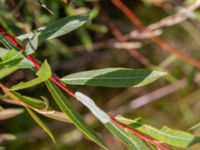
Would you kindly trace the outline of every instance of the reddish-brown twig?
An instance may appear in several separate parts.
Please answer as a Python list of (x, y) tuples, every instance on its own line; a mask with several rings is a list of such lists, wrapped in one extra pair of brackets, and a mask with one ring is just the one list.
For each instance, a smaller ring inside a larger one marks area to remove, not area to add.
[[(128, 48), (130, 49), (126, 49), (129, 54), (133, 57), (139, 62), (144, 65), (149, 66), (150, 64), (150, 63), (141, 53), (136, 50), (138, 49), (132, 48)], [(113, 23), (108, 20), (110, 19), (107, 19), (108, 26), (115, 37), (119, 42), (123, 42), (128, 40), (126, 37), (125, 39), (123, 35)]]

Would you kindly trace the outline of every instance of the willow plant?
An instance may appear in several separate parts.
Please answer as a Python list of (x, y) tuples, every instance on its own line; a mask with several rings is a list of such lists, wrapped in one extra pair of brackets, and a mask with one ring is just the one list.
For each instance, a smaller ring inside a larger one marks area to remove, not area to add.
[[(68, 99), (65, 93), (82, 103), (110, 132), (120, 140), (131, 150), (146, 150), (154, 148), (165, 150), (169, 150), (175, 147), (186, 148), (200, 141), (200, 138), (190, 133), (172, 129), (166, 126), (160, 129), (157, 129), (149, 125), (143, 124), (140, 118), (129, 119), (122, 116), (121, 115), (113, 116), (104, 111), (95, 104), (95, 101), (88, 96), (78, 91), (75, 92), (68, 88), (67, 85), (97, 86), (119, 88), (133, 87), (134, 88), (141, 87), (154, 81), (167, 74), (166, 72), (155, 70), (138, 69), (128, 68), (107, 68), (94, 70), (90, 70), (69, 74), (63, 77), (59, 77), (54, 73), (46, 60), (42, 63), (32, 56), (38, 48), (38, 43), (45, 40), (53, 39), (66, 34), (78, 28), (86, 23), (88, 19), (88, 15), (77, 15), (63, 18), (39, 28), (30, 33), (14, 37), (8, 34), (2, 28), (0, 31), (0, 41), (5, 46), (0, 48), (0, 79), (4, 78), (18, 70), (25, 69), (29, 69), (35, 73), (35, 78), (26, 82), (21, 82), (11, 87), (6, 87), (2, 82), (0, 85), (2, 91), (1, 100), (24, 107), (37, 124), (47, 133), (54, 143), (56, 139), (51, 131), (38, 115), (39, 114), (58, 121), (74, 124), (80, 131), (90, 139), (104, 149), (109, 149), (106, 145), (103, 140), (84, 120), (83, 116), (81, 116)], [(20, 91), (37, 85), (40, 84), (45, 84), (51, 96), (59, 107), (61, 111), (53, 109), (50, 105), (47, 98), (42, 95), (40, 99), (20, 94)]]

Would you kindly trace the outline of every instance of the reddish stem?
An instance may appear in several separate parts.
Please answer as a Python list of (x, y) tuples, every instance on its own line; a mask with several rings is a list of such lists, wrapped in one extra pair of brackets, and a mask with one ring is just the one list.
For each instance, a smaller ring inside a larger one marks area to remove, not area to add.
[[(174, 53), (181, 58), (189, 63), (193, 65), (199, 69), (200, 69), (200, 62), (192, 58), (185, 53), (175, 48), (168, 43), (162, 39), (153, 35), (151, 35), (149, 39), (158, 45), (165, 50), (171, 53)], [(134, 12), (129, 9), (121, 0), (112, 0), (113, 4), (119, 8), (132, 22), (134, 24), (143, 32), (148, 32), (146, 28), (143, 24), (137, 17)]]
[(20, 44), (19, 44), (15, 38), (8, 34), (2, 29), (0, 29), (0, 33), (6, 37), (9, 41), (17, 47), (21, 49), (22, 48)]
[(60, 80), (60, 79), (54, 76), (53, 77), (52, 75), (51, 80), (56, 84), (62, 89), (70, 95), (74, 97), (75, 95), (73, 91), (66, 87), (67, 86), (63, 84)]
[(27, 57), (29, 60), (30, 61), (31, 61), (38, 70), (42, 67), (41, 66), (35, 59), (32, 55), (27, 55)]
[[(133, 48), (129, 49), (131, 48), (127, 49), (126, 49), (129, 54), (133, 57), (139, 62), (144, 65), (149, 66), (150, 64), (150, 62), (136, 49)], [(109, 22), (109, 18), (108, 20), (107, 18), (108, 26), (115, 37), (119, 42), (123, 42), (128, 40), (127, 39), (123, 37), (123, 36), (119, 29), (110, 21)]]
[(126, 129), (135, 135), (147, 142), (151, 143), (155, 145), (163, 150), (172, 150), (172, 149), (168, 147), (159, 141), (148, 136), (136, 130), (131, 128), (126, 125), (125, 125), (118, 121), (117, 120), (115, 117), (111, 116), (110, 119), (111, 117), (112, 122), (116, 124), (122, 128)]
[[(68, 88), (61, 82), (59, 78), (53, 75), (52, 75), (50, 79), (61, 88), (70, 95), (74, 97), (74, 92), (72, 91)], [(37, 62), (33, 56), (29, 55), (27, 57), (34, 65), (37, 69), (40, 69), (41, 65)]]
[[(61, 82), (59, 78), (53, 75), (52, 75), (50, 79), (62, 89), (70, 95), (74, 97), (74, 92), (72, 91), (66, 86)], [(19, 48), (23, 51), (23, 48), (22, 47), (16, 39), (10, 35), (5, 32), (4, 30), (0, 29), (0, 33), (4, 35), (10, 42)], [(33, 63), (35, 67), (39, 70), (41, 66), (39, 62), (31, 55), (26, 55), (27, 58)]]

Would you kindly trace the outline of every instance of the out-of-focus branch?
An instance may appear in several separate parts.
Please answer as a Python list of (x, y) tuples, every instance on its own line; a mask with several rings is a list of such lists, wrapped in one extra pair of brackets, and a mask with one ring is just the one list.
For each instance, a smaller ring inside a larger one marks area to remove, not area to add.
[[(189, 63), (199, 69), (200, 69), (200, 62), (198, 60), (194, 59), (187, 54), (177, 49), (170, 44), (164, 40), (156, 36), (153, 35), (149, 37), (150, 40), (161, 47), (161, 48), (170, 53), (172, 53), (176, 55), (183, 60)], [(121, 10), (131, 21), (134, 24), (142, 31), (140, 32), (148, 32), (148, 30), (145, 26), (135, 14), (135, 13), (128, 8), (121, 0), (112, 0), (113, 4)]]
[[(129, 47), (131, 46), (133, 48), (139, 48), (143, 45), (139, 42), (130, 42), (122, 43), (118, 41), (114, 38), (106, 40), (105, 40), (93, 43), (93, 50), (95, 50), (100, 49), (105, 47), (118, 48), (124, 48), (128, 46)], [(75, 46), (69, 47), (71, 50), (77, 52), (82, 51), (86, 51), (86, 47), (83, 45), (77, 45), (79, 46)], [(129, 35), (122, 35), (122, 38), (126, 39), (127, 42), (130, 38)]]
[(179, 10), (177, 13), (167, 17), (163, 19), (158, 22), (152, 24), (148, 26), (147, 25), (147, 30), (150, 30), (151, 31), (160, 29), (164, 27), (167, 27), (172, 26), (181, 22), (182, 22), (187, 19), (191, 17), (192, 12), (196, 9), (200, 7), (200, 0), (195, 0), (197, 1), (187, 7), (184, 7), (180, 9)]

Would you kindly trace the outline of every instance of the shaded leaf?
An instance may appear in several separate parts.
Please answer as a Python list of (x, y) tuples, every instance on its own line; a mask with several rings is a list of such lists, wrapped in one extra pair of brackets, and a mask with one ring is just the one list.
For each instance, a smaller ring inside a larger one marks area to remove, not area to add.
[[(16, 92), (12, 91), (10, 91), (10, 89), (5, 88), (7, 87), (2, 86), (2, 89), (5, 94), (13, 100), (18, 103), (20, 103), (21, 100), (23, 103), (23, 104), (27, 104), (29, 106), (33, 108), (40, 109), (44, 109), (46, 108), (46, 104), (42, 101), (38, 99), (26, 96), (24, 96)], [(20, 105), (22, 105), (21, 103)]]
[(47, 133), (54, 143), (55, 143), (55, 139), (51, 131), (50, 130), (45, 124), (32, 110), (27, 107), (25, 107), (28, 112), (30, 115), (41, 128)]
[[(47, 40), (55, 38), (61, 36), (70, 32), (76, 29), (84, 24), (87, 20), (88, 16), (86, 15), (79, 15), (75, 16), (72, 16), (63, 18), (47, 25), (43, 27), (37, 29), (36, 31), (39, 35), (39, 40)], [(32, 32), (18, 37), (18, 39), (24, 41), (22, 40), (29, 39), (36, 33)]]
[(78, 28), (80, 29), (76, 30), (76, 32), (79, 37), (81, 41), (88, 51), (91, 51), (93, 47), (93, 44), (92, 39), (89, 34), (87, 30), (84, 28)]
[(115, 87), (139, 87), (147, 84), (150, 83), (163, 76), (167, 74), (165, 72), (157, 71), (152, 71), (140, 69), (136, 69), (118, 68), (107, 68), (105, 69), (101, 69), (88, 71), (80, 72), (68, 75), (62, 78), (62, 81), (67, 84), (78, 85), (98, 86)]

